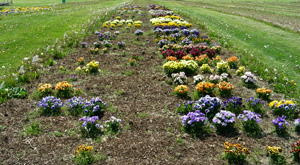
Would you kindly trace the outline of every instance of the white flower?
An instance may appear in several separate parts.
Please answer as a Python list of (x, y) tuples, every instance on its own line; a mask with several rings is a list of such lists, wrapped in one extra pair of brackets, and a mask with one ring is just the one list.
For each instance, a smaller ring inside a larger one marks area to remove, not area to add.
[(0, 86), (0, 91), (3, 87), (5, 82), (3, 81), (1, 85)]
[(32, 62), (33, 63), (37, 62), (39, 60), (38, 55), (37, 55), (33, 57)]
[(23, 74), (24, 72), (24, 65), (22, 65), (19, 70), (19, 74)]
[(5, 69), (5, 66), (2, 66), (3, 69)]

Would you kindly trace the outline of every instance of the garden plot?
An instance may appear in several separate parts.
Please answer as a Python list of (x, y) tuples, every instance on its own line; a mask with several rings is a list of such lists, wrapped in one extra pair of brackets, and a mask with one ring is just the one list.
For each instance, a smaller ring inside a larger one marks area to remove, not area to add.
[[(240, 152), (239, 157), (234, 160), (239, 163), (246, 161), (251, 164), (266, 163), (270, 160), (265, 153), (286, 157), (287, 162), (291, 163), (290, 145), (298, 141), (294, 123), (297, 110), (294, 102), (289, 100), (277, 102), (272, 100), (281, 100), (284, 96), (272, 92), (269, 85), (240, 64), (239, 59), (232, 53), (216, 43), (201, 30), (166, 8), (155, 5), (146, 6), (145, 2), (136, 2), (143, 7), (132, 5), (125, 6), (109, 15), (99, 28), (81, 42), (65, 57), (61, 52), (61, 47), (54, 47), (43, 53), (52, 58), (38, 60), (49, 66), (43, 67), (39, 78), (23, 86), (28, 93), (25, 99), (10, 98), (0, 106), (1, 122), (1, 162), (9, 164), (46, 162), (56, 164), (77, 162), (78, 164), (94, 162), (108, 164), (151, 164), (155, 163), (180, 164), (225, 164), (227, 160), (232, 163), (231, 150)], [(20, 89), (10, 93), (19, 94)], [(267, 148), (267, 152), (262, 151), (268, 146), (277, 146)]]

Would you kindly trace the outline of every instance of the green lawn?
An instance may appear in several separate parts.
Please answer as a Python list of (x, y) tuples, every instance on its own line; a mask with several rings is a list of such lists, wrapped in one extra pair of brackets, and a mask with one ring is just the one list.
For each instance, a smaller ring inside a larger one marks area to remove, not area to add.
[[(53, 45), (57, 38), (61, 40), (65, 33), (72, 31), (80, 31), (82, 25), (87, 23), (97, 16), (100, 16), (101, 10), (105, 9), (109, 7), (113, 7), (121, 3), (125, 2), (125, 0), (107, 0), (87, 1), (71, 0), (74, 2), (67, 1), (66, 5), (61, 3), (54, 5), (53, 11), (43, 11), (24, 14), (11, 14), (7, 16), (0, 16), (0, 31), (0, 67), (3, 66), (7, 67), (10, 63), (14, 69), (19, 66), (23, 58), (35, 55), (34, 53), (38, 49), (44, 49), (49, 45)], [(56, 2), (58, 1), (50, 0), (40, 2), (36, 1), (30, 1), (21, 0), (15, 1), (14, 5), (21, 4), (26, 6), (35, 5), (43, 5)], [(3, 68), (0, 72), (3, 72)]]

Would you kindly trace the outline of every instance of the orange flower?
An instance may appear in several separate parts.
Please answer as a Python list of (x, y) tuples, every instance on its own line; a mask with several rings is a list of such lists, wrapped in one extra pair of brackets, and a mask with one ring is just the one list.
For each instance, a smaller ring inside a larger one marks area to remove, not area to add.
[(238, 58), (234, 56), (231, 57), (226, 60), (227, 61), (233, 63), (234, 62), (238, 62)]
[(206, 93), (210, 90), (214, 90), (213, 89), (215, 85), (215, 84), (208, 82), (201, 82), (197, 84), (195, 88), (196, 91), (200, 93), (204, 93), (202, 92)]
[(219, 56), (216, 56), (215, 58), (211, 58), (215, 61), (216, 59), (217, 61), (221, 61), (221, 59), (222, 61), (221, 56), (217, 55)]
[(131, 59), (130, 57), (129, 62), (136, 62), (136, 59)]
[(270, 89), (262, 88), (257, 88), (256, 93), (267, 94), (267, 93), (271, 93), (272, 91)]
[(173, 56), (170, 56), (166, 58), (167, 61), (171, 60), (169, 61), (173, 61), (177, 60), (177, 58)]
[(178, 93), (182, 95), (182, 94), (186, 94), (189, 90), (189, 87), (186, 85), (178, 85), (174, 90), (175, 93)]
[(201, 62), (205, 59), (206, 59), (210, 61), (212, 60), (209, 60), (209, 58), (206, 54), (202, 55), (198, 56), (200, 57), (195, 57), (195, 60)]
[(194, 60), (194, 58), (189, 56), (190, 55), (185, 55), (187, 56), (183, 56), (182, 59), (187, 60)]
[(230, 90), (234, 89), (234, 86), (231, 84), (224, 81), (222, 83), (221, 81), (218, 85), (217, 83), (217, 89), (218, 87), (221, 91), (224, 90)]
[(81, 57), (76, 61), (81, 62), (85, 59), (82, 57)]

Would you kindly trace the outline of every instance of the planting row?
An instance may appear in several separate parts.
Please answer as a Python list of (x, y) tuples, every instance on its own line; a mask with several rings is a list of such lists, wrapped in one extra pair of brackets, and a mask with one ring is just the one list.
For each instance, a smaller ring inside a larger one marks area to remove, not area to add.
[[(260, 124), (266, 112), (263, 107), (264, 103), (262, 100), (271, 101), (272, 90), (265, 87), (259, 87), (257, 76), (246, 70), (245, 66), (239, 66), (239, 58), (232, 56), (223, 61), (221, 53), (222, 47), (212, 42), (207, 35), (202, 34), (196, 29), (189, 30), (193, 25), (186, 21), (181, 17), (163, 6), (149, 5), (149, 12), (153, 18), (150, 21), (154, 28), (155, 40), (164, 59), (163, 68), (165, 72), (171, 79), (171, 83), (175, 85), (174, 94), (183, 99), (191, 99), (189, 92), (191, 85), (195, 85), (192, 97), (195, 101), (187, 101), (178, 105), (176, 112), (182, 114), (182, 126), (185, 132), (199, 136), (207, 134), (214, 128), (218, 134), (229, 135), (238, 131), (235, 125), (238, 118), (242, 124), (242, 128), (245, 133), (249, 135), (259, 136), (263, 133)], [(297, 106), (293, 100), (275, 100), (269, 103), (270, 108), (276, 117), (272, 121), (274, 128), (278, 135), (285, 136), (288, 134), (287, 128), (291, 125), (285, 118), (296, 119), (298, 112)], [(244, 148), (239, 144), (232, 145), (227, 142), (225, 144), (225, 157), (232, 163), (242, 163), (246, 158), (249, 153), (248, 149)], [(256, 91), (258, 99), (252, 97), (246, 100), (246, 105), (244, 105), (242, 97), (233, 96), (235, 87), (229, 80), (236, 80), (238, 76), (241, 82), (247, 89)], [(281, 154), (282, 150), (275, 147), (269, 147), (265, 148), (271, 157), (271, 163), (281, 163), (286, 161)], [(295, 130), (299, 135), (299, 123), (300, 119), (294, 120)], [(299, 158), (299, 152), (295, 151), (295, 157)], [(220, 98), (216, 97), (217, 95), (225, 99), (224, 103)]]

